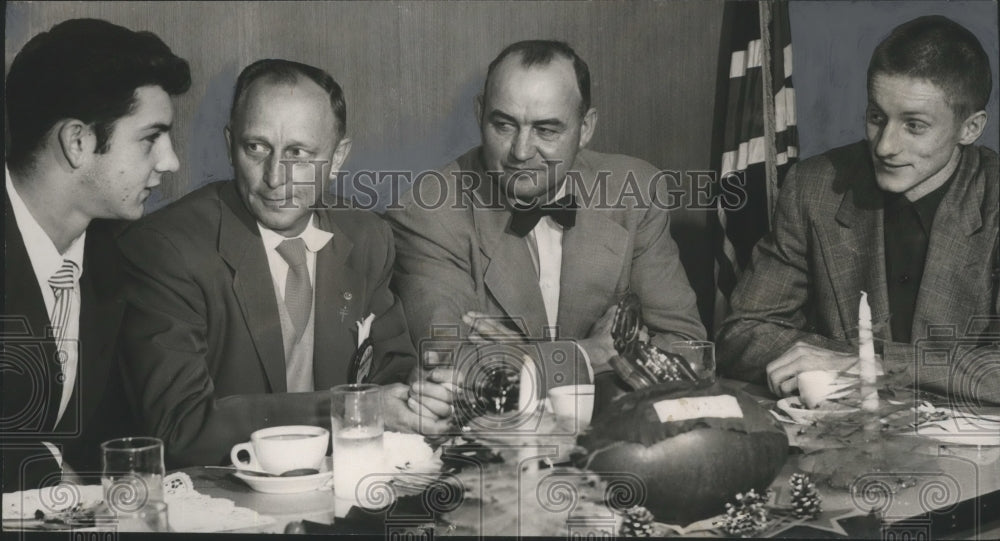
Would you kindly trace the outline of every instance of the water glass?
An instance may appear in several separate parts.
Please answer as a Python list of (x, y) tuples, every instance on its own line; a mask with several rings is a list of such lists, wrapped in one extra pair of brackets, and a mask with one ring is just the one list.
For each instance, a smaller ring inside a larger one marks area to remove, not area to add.
[(670, 344), (668, 351), (684, 358), (692, 368), (700, 381), (714, 382), (716, 377), (715, 372), (716, 368), (714, 343), (710, 341), (678, 341)]
[(101, 444), (102, 452), (102, 483), (105, 502), (112, 514), (135, 513), (152, 502), (163, 502), (163, 478), (165, 473), (162, 441), (156, 438), (144, 437), (129, 437), (106, 441)]
[(368, 493), (373, 490), (372, 483), (386, 480), (379, 478), (386, 473), (383, 446), (384, 420), (380, 386), (373, 384), (347, 384), (331, 388), (331, 429), (332, 436), (334, 492), (337, 499), (346, 500), (362, 507), (374, 507), (370, 499), (379, 497)]
[(121, 511), (116, 515), (117, 527), (116, 532), (170, 532), (168, 516), (168, 507), (166, 503), (159, 501), (151, 501), (139, 509), (132, 511)]

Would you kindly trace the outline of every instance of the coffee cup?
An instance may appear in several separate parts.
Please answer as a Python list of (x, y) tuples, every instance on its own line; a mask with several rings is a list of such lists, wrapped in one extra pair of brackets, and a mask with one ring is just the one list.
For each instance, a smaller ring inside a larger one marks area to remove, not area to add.
[(558, 417), (574, 420), (577, 428), (581, 430), (589, 427), (592, 417), (594, 406), (595, 387), (592, 383), (554, 387), (549, 389), (547, 394), (554, 414)]
[(833, 370), (812, 370), (799, 373), (797, 377), (798, 389), (801, 402), (809, 409), (816, 409), (826, 400), (844, 395), (839, 392), (852, 384), (840, 377), (840, 372)]
[[(325, 428), (303, 425), (291, 425), (266, 428), (252, 432), (249, 442), (239, 443), (232, 448), (230, 457), (234, 466), (240, 469), (262, 472), (277, 475), (293, 470), (302, 469), (313, 469), (320, 470), (330, 442), (329, 432)], [(240, 452), (246, 452), (249, 456), (249, 460), (241, 460)]]

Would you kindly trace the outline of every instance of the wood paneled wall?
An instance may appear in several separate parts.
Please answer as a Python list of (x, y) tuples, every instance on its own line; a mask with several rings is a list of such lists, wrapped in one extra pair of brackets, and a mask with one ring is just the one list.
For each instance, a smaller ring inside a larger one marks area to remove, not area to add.
[[(70, 17), (97, 17), (133, 28), (153, 31), (192, 65), (192, 90), (177, 100), (175, 144), (182, 163), (179, 172), (166, 179), (152, 206), (162, 206), (206, 182), (231, 176), (222, 136), (234, 82), (240, 68), (261, 57), (282, 57), (324, 67), (343, 85), (348, 101), (348, 130), (355, 143), (347, 170), (423, 169), (438, 167), (479, 142), (472, 101), (481, 88), (488, 63), (507, 43), (528, 38), (566, 39), (591, 66), (594, 102), (601, 116), (591, 148), (642, 157), (660, 168), (683, 171), (709, 167), (716, 70), (722, 3), (698, 1), (642, 2), (502, 2), (11, 2), (7, 4), (6, 66), (30, 37)], [(705, 212), (681, 210), (674, 214), (674, 234), (706, 315), (712, 296), (710, 248)]]

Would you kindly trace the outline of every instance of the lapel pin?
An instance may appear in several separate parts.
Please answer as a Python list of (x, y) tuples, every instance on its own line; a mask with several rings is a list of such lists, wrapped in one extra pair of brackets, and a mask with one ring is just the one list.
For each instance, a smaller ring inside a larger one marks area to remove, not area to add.
[(340, 320), (343, 324), (345, 319), (349, 312), (349, 304), (353, 297), (353, 294), (349, 291), (345, 291), (342, 295), (345, 301), (344, 306), (339, 310)]

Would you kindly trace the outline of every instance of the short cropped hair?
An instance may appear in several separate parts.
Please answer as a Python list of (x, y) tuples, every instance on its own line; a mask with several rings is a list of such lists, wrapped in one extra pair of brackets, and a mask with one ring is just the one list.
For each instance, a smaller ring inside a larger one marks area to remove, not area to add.
[(944, 91), (953, 110), (963, 119), (977, 111), (985, 109), (991, 92), (992, 80), (989, 59), (981, 44), (974, 34), (961, 25), (943, 16), (936, 15), (917, 18), (898, 26), (875, 49), (868, 68), (868, 90), (877, 74), (900, 75), (927, 80)]
[(558, 55), (572, 61), (579, 91), (582, 98), (580, 113), (582, 117), (590, 109), (591, 101), (591, 87), (589, 67), (585, 61), (565, 42), (552, 40), (527, 40), (514, 43), (505, 48), (489, 65), (486, 80), (486, 88), (488, 88), (489, 79), (497, 66), (507, 57), (516, 54), (520, 55), (521, 65), (526, 68), (536, 65), (547, 65)]
[(346, 134), (347, 113), (346, 102), (342, 88), (333, 78), (330, 74), (323, 70), (306, 64), (282, 59), (263, 59), (255, 62), (246, 67), (239, 75), (236, 84), (230, 114), (230, 124), (234, 121), (237, 108), (248, 88), (257, 80), (266, 79), (276, 83), (296, 84), (301, 76), (312, 81), (322, 88), (327, 94), (337, 122), (337, 137), (341, 138)]
[(58, 121), (73, 118), (92, 126), (96, 136), (96, 152), (106, 153), (117, 120), (133, 112), (136, 105), (136, 90), (143, 86), (157, 85), (172, 96), (187, 92), (191, 82), (189, 63), (174, 54), (162, 40), (151, 32), (137, 32), (99, 19), (71, 19), (33, 37), (14, 58), (6, 80), (7, 160), (12, 169), (21, 169), (28, 166), (49, 132)]

